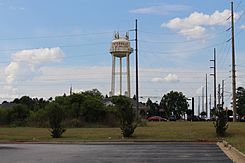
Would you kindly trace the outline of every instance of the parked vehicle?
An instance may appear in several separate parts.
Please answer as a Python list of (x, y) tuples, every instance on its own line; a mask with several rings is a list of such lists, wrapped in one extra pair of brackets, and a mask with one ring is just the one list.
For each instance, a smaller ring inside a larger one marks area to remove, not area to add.
[(193, 115), (195, 116), (189, 116), (187, 117), (187, 121), (205, 121), (207, 119), (203, 118), (198, 117), (200, 116)]
[(168, 120), (159, 116), (150, 116), (152, 117), (148, 117), (147, 120), (150, 121), (166, 121)]
[[(232, 122), (233, 120), (233, 116), (228, 116), (228, 121)], [(236, 118), (238, 121), (239, 118), (237, 114)]]
[(171, 115), (169, 118), (169, 121), (176, 121), (176, 116), (175, 115)]
[(241, 122), (245, 122), (245, 116), (242, 116), (240, 119)]

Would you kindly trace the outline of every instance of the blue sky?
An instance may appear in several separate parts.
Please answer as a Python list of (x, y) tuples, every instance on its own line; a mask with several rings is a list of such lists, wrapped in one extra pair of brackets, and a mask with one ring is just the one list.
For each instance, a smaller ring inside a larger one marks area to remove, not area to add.
[[(231, 87), (230, 70), (231, 59), (230, 42), (226, 42), (231, 36), (231, 32), (226, 30), (231, 26), (228, 19), (230, 12), (230, 0), (208, 0), (204, 1), (198, 0), (163, 0), (133, 0), (117, 1), (107, 0), (103, 1), (95, 0), (44, 0), (40, 1), (24, 0), (0, 0), (0, 50), (1, 58), (0, 65), (1, 101), (8, 100), (25, 95), (36, 97), (47, 97), (61, 95), (69, 92), (69, 88), (72, 83), (74, 91), (78, 91), (98, 88), (105, 96), (110, 90), (111, 68), (111, 57), (109, 51), (114, 32), (119, 31), (121, 35), (134, 27), (134, 20), (138, 18), (139, 34), (140, 97), (143, 102), (149, 97), (154, 101), (159, 101), (164, 94), (171, 90), (181, 91), (188, 97), (196, 97), (201, 96), (201, 89), (205, 84), (205, 73), (209, 74), (213, 71), (209, 68), (213, 64), (209, 61), (213, 56), (213, 48), (217, 48), (217, 61), (218, 83), (225, 79), (226, 97), (226, 104), (229, 108)], [(245, 19), (243, 14), (245, 7), (245, 3), (240, 0), (234, 0), (234, 7), (236, 18), (236, 43), (238, 86), (245, 86), (244, 70), (245, 62), (244, 32)], [(131, 54), (132, 95), (135, 93), (134, 81), (135, 67), (135, 53)], [(211, 95), (213, 90), (212, 77), (208, 75), (208, 91)], [(130, 32), (130, 39), (135, 38), (134, 33)], [(134, 48), (134, 42), (130, 43)]]

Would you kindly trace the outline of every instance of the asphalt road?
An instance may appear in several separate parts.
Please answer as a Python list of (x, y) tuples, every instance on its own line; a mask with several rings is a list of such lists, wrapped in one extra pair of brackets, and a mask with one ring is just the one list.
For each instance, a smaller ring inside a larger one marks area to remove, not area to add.
[(51, 144), (0, 144), (0, 162), (3, 163), (159, 163), (165, 163), (163, 162), (169, 163), (186, 162), (184, 163), (195, 162), (205, 162), (212, 163), (210, 162), (230, 163), (232, 162), (220, 149), (216, 144), (185, 143), (166, 143), (156, 144), (144, 143), (142, 144), (139, 143), (135, 144), (101, 144), (85, 145)]

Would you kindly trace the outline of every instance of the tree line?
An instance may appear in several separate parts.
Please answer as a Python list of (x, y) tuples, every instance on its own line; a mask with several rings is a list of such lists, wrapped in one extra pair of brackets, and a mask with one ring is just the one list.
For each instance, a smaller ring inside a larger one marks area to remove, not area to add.
[(0, 108), (0, 125), (20, 126), (41, 127), (49, 127), (49, 115), (52, 108), (54, 104), (58, 107), (63, 114), (63, 125), (69, 127), (81, 127), (89, 123), (97, 123), (101, 125), (110, 126), (115, 126), (118, 124), (115, 115), (116, 109), (110, 106), (106, 106), (104, 102), (105, 97), (96, 89), (78, 93), (74, 93), (68, 96), (65, 94), (62, 96), (58, 96), (54, 98), (50, 98), (46, 100), (42, 98), (32, 98), (28, 96), (24, 96), (18, 99), (17, 98), (10, 102), (4, 101)]
[(107, 96), (105, 97), (96, 89), (78, 93), (74, 93), (68, 96), (65, 94), (62, 96), (58, 96), (54, 98), (56, 99), (50, 98), (47, 100), (35, 98), (31, 98), (28, 96), (24, 96), (19, 99), (17, 98), (10, 102), (4, 101), (0, 108), (0, 125), (4, 126), (4, 125), (16, 127), (17, 126), (44, 127), (50, 128), (50, 135), (55, 138), (59, 138), (67, 130), (64, 128), (77, 127), (87, 127), (93, 125), (96, 127), (102, 126), (105, 127), (120, 127), (124, 137), (129, 137), (133, 134), (134, 130), (137, 126), (136, 113), (132, 106), (132, 99), (124, 96), (114, 96), (109, 99)]
[[(17, 98), (10, 102), (4, 101), (0, 107), (0, 125), (19, 126), (42, 127), (49, 127), (49, 116), (50, 112), (54, 106), (60, 108), (60, 111), (64, 114), (62, 122), (63, 126), (70, 127), (81, 127), (90, 125), (94, 124), (102, 126), (111, 127), (118, 126), (120, 121), (117, 116), (117, 112), (119, 105), (117, 105), (117, 109), (112, 103), (108, 105), (107, 102), (111, 102), (113, 101), (106, 96), (104, 96), (96, 89), (78, 93), (74, 93), (68, 96), (65, 94), (62, 96), (58, 96), (54, 98), (50, 98), (46, 100), (42, 98), (32, 98), (28, 96), (24, 96), (20, 98)], [(165, 95), (164, 95), (159, 105), (152, 102), (149, 98), (145, 105), (149, 108), (147, 112), (144, 113), (140, 112), (143, 118), (147, 116), (159, 115), (163, 117), (168, 117), (172, 114), (175, 114), (178, 118), (184, 115), (188, 108), (187, 98), (180, 92), (176, 92), (172, 91)]]
[[(179, 119), (186, 115), (184, 114), (190, 115), (192, 110), (188, 110), (188, 106), (189, 106), (187, 97), (181, 92), (171, 91), (163, 96), (159, 104), (155, 103), (148, 99), (145, 105), (148, 107), (147, 113), (143, 110), (138, 111), (141, 116), (135, 116), (138, 114), (132, 104), (134, 99), (131, 99), (124, 96), (107, 97), (102, 95), (97, 89), (93, 89), (84, 92), (74, 93), (68, 96), (65, 94), (62, 96), (58, 96), (54, 98), (45, 99), (41, 98), (32, 98), (28, 96), (24, 96), (20, 98), (17, 98), (10, 102), (4, 101), (0, 106), (0, 126), (19, 126), (42, 127), (52, 128), (51, 135), (54, 137), (59, 137), (65, 130), (65, 128), (76, 127), (89, 127), (93, 126), (98, 127), (120, 127), (122, 131), (122, 135), (126, 137), (131, 136), (137, 126), (139, 119), (136, 119), (136, 117), (144, 118), (157, 115), (168, 118), (171, 115), (175, 115)], [(245, 90), (243, 87), (239, 87), (237, 93), (238, 111), (239, 117), (245, 116)], [(227, 114), (223, 113), (224, 108), (220, 108), (218, 114), (225, 120)], [(224, 125), (222, 125), (225, 130), (225, 124), (227, 124), (222, 121), (217, 123), (217, 127), (222, 122)]]

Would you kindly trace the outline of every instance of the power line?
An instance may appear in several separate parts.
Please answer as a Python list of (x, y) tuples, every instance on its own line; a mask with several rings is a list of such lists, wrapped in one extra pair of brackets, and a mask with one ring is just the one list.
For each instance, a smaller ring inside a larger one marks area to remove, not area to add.
[[(44, 48), (51, 48), (55, 47), (66, 48), (71, 48), (75, 47), (90, 46), (104, 44), (110, 44), (107, 42), (96, 42), (98, 43), (93, 43), (79, 44), (63, 45), (57, 45), (50, 47), (42, 47), (42, 49)], [(29, 48), (31, 47), (25, 47), (27, 48), (23, 48), (9, 49), (0, 49), (0, 52), (4, 52), (17, 51), (30, 50), (41, 49), (40, 47), (33, 47)]]
[(99, 35), (109, 34), (113, 33), (111, 30), (110, 32), (106, 32), (92, 33), (85, 33), (75, 34), (59, 35), (53, 35), (37, 36), (31, 36), (23, 37), (7, 38), (0, 38), (0, 41), (15, 40), (26, 40), (41, 39), (45, 39), (60, 38), (78, 37), (84, 36)]
[[(204, 39), (205, 38), (202, 38), (198, 39), (185, 40), (181, 41), (151, 41), (142, 39), (138, 41), (142, 42), (156, 44), (154, 43), (165, 44), (184, 44), (193, 42), (202, 41), (204, 40)], [(207, 40), (206, 38), (205, 41), (209, 40), (213, 40), (217, 38), (215, 37), (207, 37)]]
[[(161, 36), (162, 35), (178, 35), (178, 33), (174, 32), (164, 32), (166, 33), (160, 32), (153, 32), (149, 31), (139, 30), (139, 32), (144, 33), (148, 33), (149, 34)], [(216, 32), (213, 34), (218, 34), (218, 35), (223, 33), (224, 32), (226, 31), (218, 31), (220, 32)], [(185, 34), (192, 33), (192, 31), (185, 31), (187, 32), (182, 32)], [(205, 38), (208, 38), (210, 36), (205, 36), (201, 38), (198, 38), (197, 40)]]
[(148, 51), (142, 50), (142, 52), (154, 53), (165, 54), (172, 54), (187, 52), (195, 52), (200, 51), (206, 49), (213, 48), (213, 47), (221, 44), (224, 42), (220, 43), (214, 44), (201, 48), (197, 49), (190, 49), (192, 50), (189, 49), (185, 50), (181, 50), (181, 52), (179, 50), (177, 51), (164, 51), (166, 52), (162, 51), (163, 52), (159, 51)]

